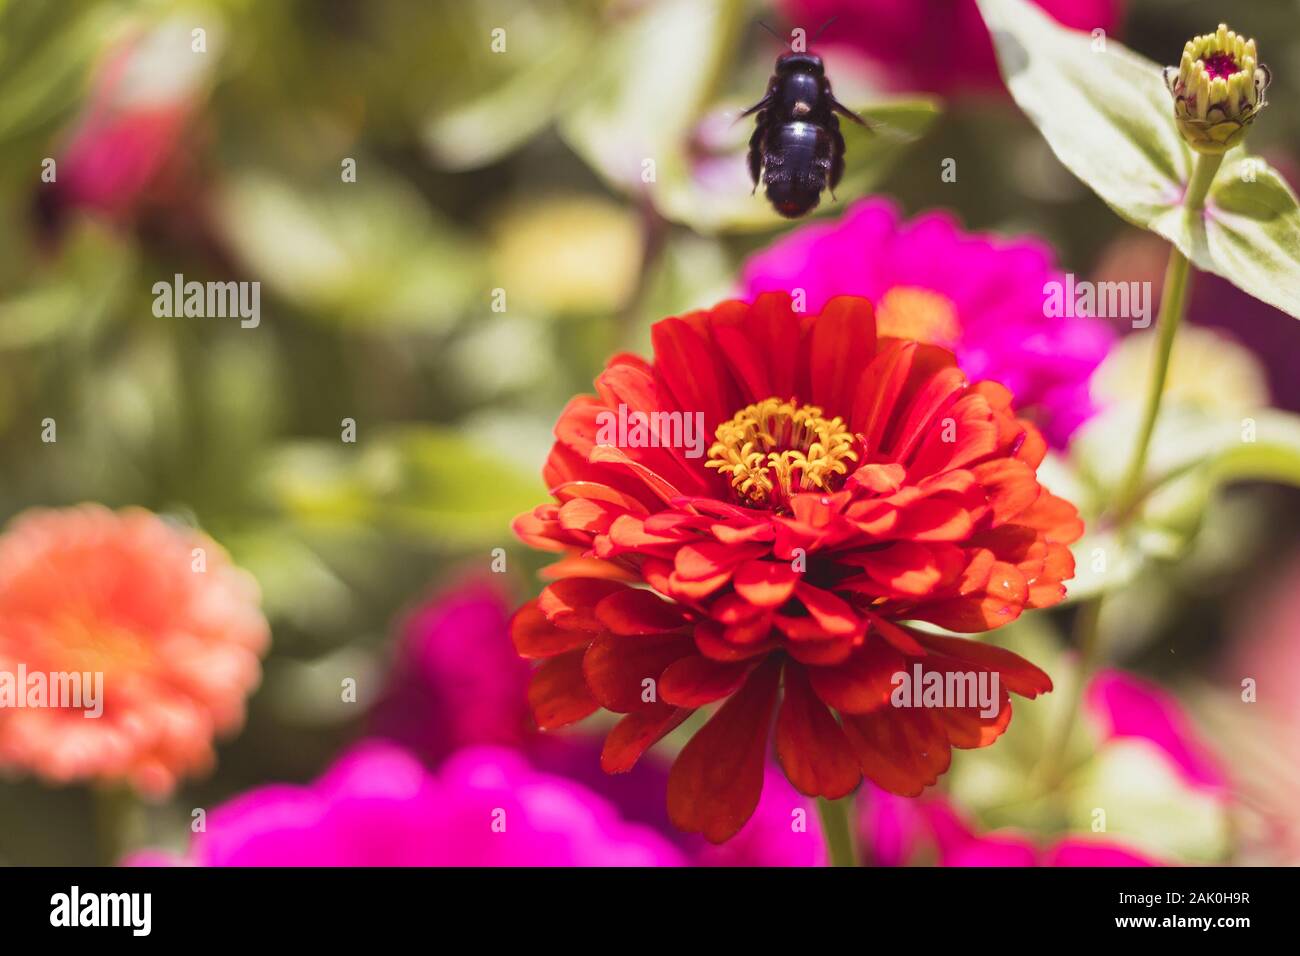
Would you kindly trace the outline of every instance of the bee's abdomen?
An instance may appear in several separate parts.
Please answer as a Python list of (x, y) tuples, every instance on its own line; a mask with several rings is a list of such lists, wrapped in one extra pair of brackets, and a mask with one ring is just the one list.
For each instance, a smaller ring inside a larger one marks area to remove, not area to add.
[(802, 122), (788, 122), (775, 127), (768, 133), (764, 175), (767, 197), (777, 212), (788, 218), (796, 218), (815, 208), (826, 185), (830, 162), (830, 140), (825, 130), (816, 125)]

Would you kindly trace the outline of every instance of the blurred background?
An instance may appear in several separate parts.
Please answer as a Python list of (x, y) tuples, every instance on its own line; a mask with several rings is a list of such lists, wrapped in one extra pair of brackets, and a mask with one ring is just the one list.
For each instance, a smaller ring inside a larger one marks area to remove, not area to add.
[[(1005, 93), (966, 1), (536, 0), (316, 0), (171, 2), (0, 0), (0, 404), (0, 522), (34, 506), (137, 505), (205, 530), (258, 579), (274, 637), (242, 731), (219, 744), (216, 768), (160, 803), (138, 804), (108, 838), (93, 787), (50, 787), (17, 774), (0, 782), (0, 863), (104, 863), (126, 849), (186, 847), (192, 812), (270, 782), (310, 782), (353, 742), (373, 733), (404, 741), (433, 769), (460, 740), (515, 746), (538, 768), (587, 787), (700, 862), (793, 862), (778, 855), (716, 860), (666, 830), (661, 775), (601, 780), (593, 747), (562, 754), (537, 742), (507, 701), (504, 732), (454, 728), (424, 710), (413, 642), (439, 639), (454, 602), (480, 602), (475, 634), (508, 650), (503, 614), (536, 591), (540, 556), (516, 542), (508, 523), (546, 496), (539, 474), (557, 414), (617, 350), (647, 351), (651, 322), (734, 295), (745, 259), (791, 228), (751, 192), (742, 154), (751, 127), (734, 116), (761, 96), (781, 45), (758, 25), (809, 30), (836, 16), (818, 44), (839, 97), (878, 125), (874, 136), (850, 128), (846, 177), (815, 215), (830, 220), (863, 195), (892, 196), (906, 215), (946, 208), (970, 231), (1040, 236), (1078, 277), (1152, 281), (1158, 293), (1167, 250), (1159, 240), (1126, 225), (1061, 166)], [(1008, 737), (990, 750), (959, 753), (935, 797), (913, 803), (863, 794), (862, 838), (874, 863), (958, 862), (941, 820), (1042, 856), (1078, 834), (1096, 835), (1094, 809), (1107, 808), (1107, 840), (1151, 862), (1300, 863), (1300, 491), (1269, 483), (1182, 488), (1105, 620), (1103, 681), (1091, 682), (1064, 767), (1047, 788), (1031, 784), (1068, 692), (1019, 705)], [(1212, 277), (1197, 276), (1173, 388), (1194, 414), (1238, 420), (1258, 408), (1300, 413), (1296, 322)], [(1176, 63), (1184, 41), (1226, 19), (1258, 40), (1275, 82), (1249, 145), (1300, 185), (1300, 5), (1292, 0), (1101, 0), (1064, 6), (1158, 63)], [(174, 276), (261, 282), (261, 322), (154, 316), (152, 286)], [(1073, 604), (1017, 622), (1001, 637), (1069, 687)], [(1120, 441), (1094, 429), (1051, 463), (1087, 513), (1088, 479)], [(1094, 392), (1116, 407), (1141, 396), (1141, 347), (1118, 345)], [(449, 667), (428, 672), (464, 687), (502, 676)], [(1242, 702), (1244, 677), (1258, 680), (1259, 702)], [(939, 177), (945, 158), (959, 160), (955, 183)], [(571, 735), (598, 741), (597, 717)], [(356, 701), (341, 700), (340, 681), (356, 679)], [(57, 421), (57, 443), (41, 440), (44, 419)], [(518, 674), (510, 653), (491, 666)]]

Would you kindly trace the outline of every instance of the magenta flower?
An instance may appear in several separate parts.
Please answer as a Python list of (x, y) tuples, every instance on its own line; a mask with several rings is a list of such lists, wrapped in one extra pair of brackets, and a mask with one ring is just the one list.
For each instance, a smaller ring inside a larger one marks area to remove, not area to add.
[(1178, 703), (1173, 697), (1157, 687), (1132, 675), (1109, 669), (1094, 676), (1085, 694), (1085, 706), (1105, 741), (1126, 738), (1144, 739), (1159, 748), (1188, 784), (1206, 790), (1219, 791), (1227, 787), (1225, 778)]
[(762, 794), (755, 812), (734, 838), (720, 845), (710, 844), (701, 839), (692, 840), (693, 862), (701, 866), (825, 866), (828, 860), (815, 801), (804, 796), (794, 789), (781, 771), (772, 764), (766, 768)]
[[(866, 861), (882, 867), (934, 862), (946, 866), (1151, 866), (1165, 863), (1114, 839), (1085, 834), (1064, 833), (1041, 837), (1010, 828), (983, 832), (947, 797), (937, 794), (918, 800), (905, 800), (874, 787), (865, 787), (859, 797), (858, 827)], [(1117, 740), (1139, 738), (1149, 742), (1187, 784), (1226, 798), (1226, 781), (1215, 760), (1174, 698), (1159, 688), (1130, 674), (1106, 669), (1093, 677), (1085, 692), (1085, 714), (1103, 748)]]
[(1067, 836), (1053, 840), (1041, 841), (1029, 835), (1011, 829), (979, 833), (969, 826), (950, 805), (936, 801), (927, 807), (934, 830), (941, 865), (955, 867), (995, 866), (1085, 866), (1155, 866), (1158, 862), (1124, 847), (1112, 840), (1078, 836)]
[(501, 589), (483, 579), (473, 579), (439, 593), (413, 611), (400, 623), (398, 644), (386, 691), (371, 715), (370, 733), (397, 741), (434, 765), (461, 747), (480, 744), (521, 747), (529, 737), (531, 724), (526, 697), (529, 667), (519, 659), (508, 636), (509, 604)]
[(369, 733), (400, 743), (433, 767), (462, 747), (491, 744), (516, 748), (539, 771), (570, 780), (614, 805), (626, 820), (649, 825), (679, 845), (696, 864), (712, 866), (789, 866), (822, 865), (826, 858), (814, 801), (797, 793), (779, 772), (769, 770), (764, 796), (753, 818), (735, 838), (720, 848), (686, 837), (669, 824), (662, 795), (666, 786), (667, 766), (655, 758), (642, 759), (629, 773), (610, 776), (599, 769), (600, 738), (583, 734), (542, 734), (533, 728), (526, 697), (529, 667), (516, 653), (508, 632), (509, 607), (501, 590), (486, 579), (471, 579), (440, 592), (408, 614), (400, 624), (398, 646), (385, 693), (371, 714)]
[(187, 133), (206, 96), (210, 58), (190, 53), (190, 26), (185, 21), (166, 21), (146, 32), (130, 36), (113, 46), (95, 75), (87, 103), (57, 152), (57, 179), (41, 185), (37, 205), (49, 225), (55, 225), (68, 210), (77, 209), (92, 212), (120, 222), (132, 219), (150, 198), (173, 209), (184, 206), (194, 188), (195, 170)]
[(806, 312), (815, 315), (830, 298), (844, 294), (862, 296), (875, 303), (879, 334), (932, 342), (953, 350), (968, 377), (998, 381), (1014, 392), (1019, 412), (1035, 420), (1053, 446), (1063, 447), (1074, 430), (1094, 413), (1087, 380), (1113, 344), (1114, 332), (1100, 320), (1084, 317), (1047, 317), (1047, 283), (1065, 281), (1045, 243), (1031, 238), (1007, 240), (963, 232), (947, 212), (930, 212), (903, 223), (893, 203), (877, 197), (853, 203), (838, 221), (812, 224), (795, 229), (749, 259), (743, 271), (742, 294), (751, 299), (763, 292), (804, 290)]
[[(823, 43), (848, 47), (863, 54), (880, 66), (886, 82), (892, 89), (954, 94), (965, 92), (979, 93), (1002, 89), (993, 48), (975, 0), (873, 0), (868, 4), (857, 0), (784, 0), (778, 5), (789, 24), (802, 27), (811, 34), (832, 17), (837, 18), (823, 36)], [(1064, 25), (1089, 32), (1099, 28), (1111, 33), (1119, 26), (1124, 6), (1122, 0), (1033, 0)]]
[(680, 850), (649, 828), (625, 822), (611, 805), (574, 782), (533, 770), (521, 755), (498, 748), (473, 748), (457, 753), (434, 775), (415, 758), (395, 745), (372, 741), (359, 745), (339, 759), (320, 779), (307, 786), (272, 785), (253, 790), (214, 810), (182, 860), (170, 859), (159, 853), (140, 854), (126, 861), (136, 865), (158, 865), (165, 862), (205, 866), (668, 866), (684, 863)]

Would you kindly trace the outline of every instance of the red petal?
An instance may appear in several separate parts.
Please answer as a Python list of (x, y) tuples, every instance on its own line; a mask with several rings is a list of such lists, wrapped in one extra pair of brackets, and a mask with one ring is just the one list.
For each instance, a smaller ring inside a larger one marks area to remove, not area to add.
[(873, 629), (878, 633), (892, 646), (906, 655), (913, 657), (923, 657), (926, 653), (925, 649), (917, 640), (913, 633), (877, 615), (867, 612), (865, 613)]
[(924, 595), (931, 591), (943, 578), (942, 567), (934, 549), (913, 541), (897, 541), (885, 548), (862, 555), (861, 565), (865, 574), (884, 588), (889, 596)]
[[(668, 318), (655, 324), (651, 331), (656, 376), (674, 400), (676, 408), (704, 412), (706, 430), (711, 434), (721, 422), (730, 418), (738, 406), (728, 385), (726, 373), (720, 364), (717, 351), (705, 335), (684, 318)], [(748, 311), (745, 303), (724, 303), (713, 311), (718, 312), (728, 309)]]
[(616, 519), (627, 512), (620, 507), (588, 499), (575, 498), (564, 503), (559, 510), (560, 525), (567, 531), (577, 531), (593, 534), (605, 533)]
[(688, 622), (688, 616), (681, 606), (665, 600), (651, 591), (643, 589), (628, 589), (608, 595), (595, 606), (595, 616), (605, 628), (617, 635), (645, 635), (663, 633), (678, 629)]
[(595, 615), (595, 605), (610, 594), (627, 589), (626, 585), (618, 581), (595, 578), (567, 578), (554, 582), (543, 589), (537, 600), (537, 605), (552, 625), (567, 630), (580, 630), (595, 633), (603, 632), (604, 628)]
[(798, 597), (822, 631), (829, 636), (846, 636), (860, 633), (864, 630), (862, 621), (846, 601), (832, 593), (800, 581), (795, 590)]
[(858, 468), (850, 477), (851, 482), (877, 494), (892, 494), (900, 489), (906, 476), (906, 470), (898, 463), (870, 463)]
[(855, 391), (852, 416), (850, 422), (851, 430), (862, 434), (869, 449), (879, 449), (884, 431), (895, 413), (894, 406), (913, 366), (918, 346), (913, 342), (892, 341), (881, 345), (876, 355), (861, 375)]
[(757, 667), (746, 682), (690, 740), (679, 755), (670, 772), (667, 793), (668, 812), (673, 824), (683, 831), (700, 833), (712, 843), (722, 843), (736, 834), (752, 815), (761, 795), (771, 719), (780, 676), (781, 662), (773, 657)]
[(682, 492), (666, 478), (653, 469), (632, 458), (622, 449), (609, 445), (596, 445), (590, 451), (588, 459), (592, 464), (603, 464), (625, 470), (640, 479), (647, 488), (666, 503), (670, 503), (673, 499), (681, 496)]
[(988, 580), (982, 590), (965, 597), (923, 604), (912, 612), (912, 617), (934, 623), (949, 630), (964, 633), (980, 632), (994, 629), (1015, 620), (1023, 610), (1029, 597), (1028, 584), (1022, 572), (1015, 565), (994, 561), (991, 566)]
[(1032, 506), (1042, 492), (1033, 469), (1022, 462), (1007, 457), (979, 465), (972, 469), (977, 478), (984, 487), (993, 513), (995, 525), (1001, 525), (1013, 519)]
[(785, 648), (792, 658), (802, 664), (819, 667), (827, 667), (844, 663), (855, 649), (851, 638), (837, 638), (824, 640), (798, 640), (788, 643)]
[(548, 659), (533, 673), (528, 689), (528, 701), (538, 727), (543, 730), (555, 729), (585, 718), (600, 706), (589, 691), (583, 675), (584, 652), (579, 650)]
[(563, 533), (556, 522), (543, 520), (534, 511), (516, 516), (512, 524), (512, 530), (519, 539), (530, 547), (545, 551), (560, 552), (571, 546), (567, 535), (556, 537)]
[(979, 707), (947, 708), (935, 712), (945, 731), (952, 746), (964, 749), (975, 749), (991, 745), (1008, 728), (1012, 715), (1012, 706), (1003, 688), (1000, 693), (999, 712), (993, 717), (984, 717)]
[(876, 326), (873, 308), (867, 300), (854, 297), (836, 297), (827, 302), (812, 324), (810, 333), (809, 376), (813, 403), (825, 409), (827, 415), (848, 417), (853, 412), (853, 399), (860, 377), (869, 364), (876, 348)]
[(871, 714), (845, 716), (843, 728), (857, 758), (864, 776), (885, 790), (902, 796), (917, 796), (947, 770), (951, 759), (951, 752), (946, 733), (936, 714), (926, 709), (890, 708)]
[(702, 581), (723, 574), (729, 574), (736, 566), (765, 553), (767, 549), (763, 545), (731, 546), (712, 541), (684, 546), (677, 551), (674, 563), (675, 572), (679, 579), (686, 582)]
[(799, 576), (790, 563), (755, 560), (745, 563), (736, 570), (733, 581), (737, 593), (748, 602), (759, 607), (777, 607), (786, 602), (794, 591)]
[(707, 657), (696, 655), (678, 659), (664, 670), (659, 682), (659, 695), (666, 702), (680, 707), (696, 708), (729, 696), (741, 686), (752, 665), (749, 661), (733, 662), (720, 662)]
[(1083, 534), (1083, 524), (1074, 505), (1065, 500), (1054, 495), (1044, 489), (1032, 506), (1017, 516), (1016, 523), (1030, 527), (1042, 532), (1044, 539), (1050, 543), (1071, 544)]
[(702, 622), (697, 625), (694, 633), (696, 646), (700, 653), (711, 659), (725, 662), (749, 659), (769, 652), (777, 647), (774, 641), (739, 643), (728, 640), (724, 637), (724, 630), (713, 622)]
[(685, 634), (670, 635), (634, 637), (610, 636), (596, 638), (587, 650), (583, 662), (583, 671), (591, 693), (604, 707), (615, 712), (630, 712), (643, 709), (654, 701), (645, 699), (645, 680), (653, 680), (656, 691), (665, 668), (681, 657), (694, 652), (693, 641)]
[(969, 512), (962, 504), (947, 498), (932, 497), (923, 499), (901, 510), (899, 523), (894, 533), (897, 537), (921, 541), (942, 542), (961, 541), (970, 535), (975, 525)]
[[(890, 458), (897, 461), (907, 461), (922, 438), (928, 433), (930, 428), (939, 426), (936, 418), (948, 411), (966, 386), (965, 374), (954, 365), (933, 370), (912, 378), (921, 384), (906, 407), (906, 416), (896, 415), (886, 435), (886, 446)], [(932, 347), (919, 346), (918, 358), (935, 360)], [(900, 402), (906, 399), (906, 392)]]
[(971, 664), (978, 668), (999, 671), (1001, 684), (1014, 693), (1032, 699), (1053, 689), (1053, 683), (1046, 673), (1025, 659), (1006, 649), (981, 641), (944, 636), (918, 633), (916, 637), (926, 647), (936, 652)]
[(755, 402), (775, 395), (792, 396), (796, 390), (796, 371), (800, 357), (801, 320), (792, 310), (792, 298), (786, 293), (764, 293), (756, 298), (745, 313), (734, 312), (715, 314), (711, 327), (713, 337), (741, 389), (741, 405)]
[(637, 499), (613, 487), (588, 480), (575, 480), (565, 482), (551, 489), (551, 494), (561, 503), (579, 499), (589, 500), (618, 506), (623, 510), (640, 517), (646, 516), (648, 512), (644, 505)]
[(511, 620), (510, 627), (511, 638), (520, 657), (532, 659), (552, 657), (584, 647), (592, 640), (592, 634), (588, 632), (561, 629), (548, 622), (545, 615), (538, 609), (535, 602), (530, 602), (518, 610)]
[(630, 771), (644, 752), (682, 723), (693, 712), (661, 703), (622, 717), (605, 739), (601, 755), (601, 768), (605, 773), (614, 774)]
[(777, 753), (786, 775), (798, 790), (807, 795), (838, 799), (852, 791), (861, 779), (861, 772), (849, 743), (835, 718), (812, 691), (803, 667), (795, 664), (786, 664), (784, 681), (784, 697), (779, 713), (776, 731)]
[(827, 705), (845, 714), (865, 713), (887, 707), (894, 688), (893, 675), (905, 669), (905, 658), (883, 640), (869, 640), (865, 645), (857, 649), (846, 662), (834, 667), (812, 667), (808, 672), (811, 683), (817, 694)]
[(555, 580), (571, 577), (601, 578), (630, 582), (639, 580), (634, 573), (615, 563), (596, 558), (577, 555), (570, 555), (540, 569), (539, 576), (545, 580)]

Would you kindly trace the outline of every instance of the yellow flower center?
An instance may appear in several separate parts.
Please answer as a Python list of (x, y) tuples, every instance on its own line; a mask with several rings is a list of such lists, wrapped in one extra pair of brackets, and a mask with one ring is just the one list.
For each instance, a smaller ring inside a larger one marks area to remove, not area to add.
[(918, 287), (901, 286), (889, 289), (880, 299), (876, 313), (878, 335), (885, 337), (891, 337), (950, 347), (956, 344), (961, 334), (955, 306), (948, 298), (934, 291)]
[(848, 473), (850, 464), (859, 460), (854, 438), (840, 417), (827, 419), (820, 408), (772, 397), (744, 408), (716, 429), (716, 441), (709, 449), (707, 466), (726, 476), (742, 501), (757, 506), (784, 504), (792, 495), (801, 492), (831, 490), (832, 482)]
[(132, 630), (109, 621), (93, 619), (84, 613), (70, 612), (61, 614), (49, 622), (49, 629), (30, 651), (29, 670), (42, 669), (73, 672), (102, 672), (106, 683), (112, 683), (111, 675), (138, 674), (151, 672), (158, 662), (156, 653), (151, 649), (147, 638)]

